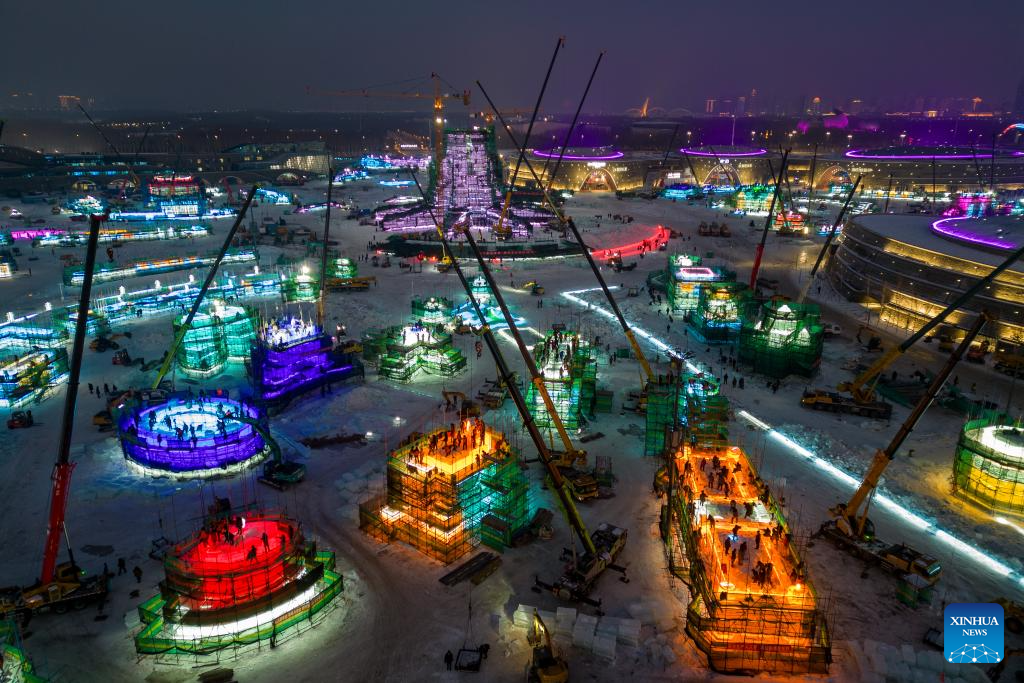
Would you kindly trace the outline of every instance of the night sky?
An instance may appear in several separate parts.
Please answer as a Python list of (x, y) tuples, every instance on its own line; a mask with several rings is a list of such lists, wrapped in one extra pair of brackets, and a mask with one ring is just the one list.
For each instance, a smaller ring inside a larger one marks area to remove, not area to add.
[[(348, 89), (408, 79), (436, 71), (460, 89), (480, 79), (503, 108), (531, 106), (558, 35), (567, 36), (545, 104), (545, 111), (572, 111), (598, 51), (608, 50), (586, 109), (618, 114), (650, 97), (654, 106), (702, 109), (705, 97), (735, 97), (756, 88), (763, 95), (789, 100), (818, 94), (828, 101), (889, 96), (982, 97), (989, 105), (1012, 101), (1017, 82), (1024, 76), (1024, 3), (1019, 0), (965, 2), (902, 0), (847, 2), (683, 2), (563, 2), (557, 1), (455, 2), (252, 0), (236, 2), (186, 0), (77, 2), (2, 1), (0, 11), (5, 31), (0, 46), (0, 95), (31, 90), (49, 106), (58, 93), (95, 98), (97, 108), (245, 109), (316, 110), (418, 108), (415, 104), (306, 96), (305, 86)], [(486, 108), (478, 96), (473, 109)]]

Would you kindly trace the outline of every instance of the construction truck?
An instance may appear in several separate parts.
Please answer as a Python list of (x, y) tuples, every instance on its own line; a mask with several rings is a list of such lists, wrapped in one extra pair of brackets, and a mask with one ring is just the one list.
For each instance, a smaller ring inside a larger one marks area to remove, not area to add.
[(831, 519), (823, 523), (816, 535), (820, 535), (854, 555), (900, 576), (910, 575), (917, 576), (932, 584), (938, 581), (942, 568), (937, 560), (906, 545), (886, 543), (876, 537), (873, 523), (868, 517), (869, 506), (882, 475), (893, 460), (897, 451), (913, 430), (971, 344), (991, 317), (983, 312), (974, 323), (964, 339), (954, 351), (887, 446), (877, 451), (863, 481), (848, 502), (838, 504), (830, 509)]
[(109, 576), (103, 575), (89, 577), (76, 565), (71, 562), (65, 562), (56, 566), (52, 581), (45, 583), (39, 582), (23, 589), (16, 587), (0, 588), (0, 619), (14, 619), (25, 625), (32, 614), (49, 610), (62, 615), (70, 609), (80, 610), (91, 604), (103, 599), (109, 591)]
[(535, 608), (533, 620), (533, 632), (528, 640), (533, 646), (533, 652), (528, 677), (528, 683), (567, 683), (569, 679), (569, 669), (565, 660), (559, 656), (553, 645), (548, 629)]
[[(591, 473), (569, 466), (559, 466), (560, 472), (574, 500), (581, 502), (598, 498), (599, 494), (599, 486), (597, 481)], [(557, 453), (552, 451), (552, 455), (557, 457)], [(550, 486), (550, 476), (547, 480)]]
[[(839, 400), (832, 398), (830, 392), (818, 390), (806, 392), (801, 400), (801, 405), (808, 408), (838, 411), (866, 415), (876, 414), (883, 417), (891, 414), (891, 408), (887, 414), (881, 402), (876, 400), (875, 384), (890, 365), (921, 339), (929, 338), (930, 333), (940, 327), (951, 313), (964, 307), (980, 292), (984, 290), (1003, 272), (1024, 255), (1024, 247), (1021, 247), (985, 276), (981, 278), (953, 300), (948, 306), (926, 322), (923, 326), (901, 343), (882, 353), (880, 357), (851, 381), (841, 383), (837, 386), (838, 392), (850, 395)], [(953, 351), (952, 338), (943, 339), (941, 334), (939, 345), (940, 351)], [(876, 338), (872, 338), (867, 345), (870, 351)]]
[(599, 608), (601, 602), (588, 597), (599, 577), (608, 569), (625, 573), (625, 568), (613, 564), (626, 542), (627, 530), (603, 522), (591, 536), (594, 551), (584, 551), (581, 555), (570, 549), (563, 549), (563, 559), (569, 560), (561, 576), (552, 584), (543, 583), (539, 578), (535, 578), (535, 585), (539, 588), (549, 591), (561, 600), (586, 603)]
[(31, 411), (23, 411), (19, 410), (13, 412), (7, 423), (8, 429), (15, 429), (32, 427), (35, 423)]
[(852, 398), (839, 393), (822, 390), (806, 390), (801, 397), (801, 405), (807, 408), (820, 411), (847, 413), (877, 419), (890, 419), (892, 412), (892, 405), (886, 401), (876, 400), (859, 402)]
[(120, 349), (120, 344), (119, 344), (111, 339), (103, 336), (99, 336), (91, 341), (89, 345), (91, 350), (99, 352), (104, 352), (108, 350), (115, 350)]

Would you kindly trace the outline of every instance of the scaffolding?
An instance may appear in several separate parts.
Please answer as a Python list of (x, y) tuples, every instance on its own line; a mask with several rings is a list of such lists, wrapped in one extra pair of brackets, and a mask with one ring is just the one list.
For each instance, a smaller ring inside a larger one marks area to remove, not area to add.
[(0, 680), (4, 683), (47, 683), (45, 679), (36, 674), (32, 663), (25, 654), (19, 626), (15, 620), (0, 620)]
[(164, 560), (165, 578), (160, 584), (160, 593), (137, 608), (143, 627), (134, 636), (138, 654), (204, 655), (270, 640), (273, 647), (286, 632), (292, 633), (314, 625), (343, 589), (343, 578), (335, 569), (335, 553), (318, 549), (315, 542), (305, 538), (298, 524), (280, 514), (243, 511), (233, 516), (229, 512), (212, 514), (200, 531), (173, 547)]
[[(571, 430), (578, 429), (588, 419), (594, 417), (597, 387), (597, 365), (592, 346), (576, 332), (549, 331), (533, 350), (535, 361), (544, 379), (546, 389), (565, 428)], [(532, 382), (527, 389), (526, 403), (537, 425), (541, 427), (553, 427), (554, 423), (541, 394)]]
[(467, 366), (466, 356), (454, 344), (452, 335), (446, 331), (443, 325), (414, 323), (404, 326), (394, 326), (378, 332), (368, 334), (363, 345), (364, 360), (376, 364), (380, 377), (402, 382), (411, 382), (419, 371), (435, 376), (452, 377), (464, 371)]
[(692, 443), (715, 443), (729, 434), (724, 424), (728, 417), (728, 401), (719, 395), (719, 383), (712, 375), (703, 373), (685, 373), (681, 375), (658, 375), (647, 385), (646, 424), (644, 456), (662, 456), (669, 441), (669, 435), (681, 426), (688, 427)]
[(734, 342), (738, 338), (741, 325), (741, 314), (750, 295), (746, 285), (734, 282), (710, 282), (700, 288), (697, 307), (690, 315), (689, 327), (694, 337), (704, 344), (726, 344)]
[(68, 377), (68, 361), (66, 348), (35, 350), (24, 355), (10, 357), (0, 362), (0, 407), (12, 409), (39, 402), (49, 390), (66, 381)]
[(445, 564), (452, 563), (482, 543), (499, 551), (510, 546), (529, 524), (533, 510), (527, 481), (518, 456), (501, 432), (472, 417), (453, 427), (439, 428), (425, 434), (414, 433), (387, 457), (386, 492), (360, 504), (360, 528), (372, 537), (386, 543), (400, 540), (422, 553)]
[(286, 302), (303, 302), (307, 303), (316, 301), (319, 296), (319, 277), (311, 272), (309, 267), (305, 265), (298, 269), (282, 275), (282, 294)]
[(670, 461), (677, 484), (669, 504), (678, 527), (671, 536), (682, 542), (689, 565), (685, 574), (692, 598), (686, 614), (687, 632), (707, 656), (713, 670), (724, 672), (791, 674), (826, 673), (831, 660), (831, 640), (827, 602), (821, 599), (808, 579), (806, 567), (798, 554), (792, 533), (775, 498), (759, 476), (744, 452), (736, 446), (702, 448), (684, 444)]
[(1018, 424), (1007, 423), (1005, 416), (990, 413), (977, 419), (967, 421), (962, 429), (953, 462), (953, 488), (955, 495), (998, 514), (1024, 517), (1024, 433)]
[[(484, 321), (480, 321), (476, 314), (473, 304), (468, 299), (454, 309), (454, 315), (464, 323), (473, 327), (480, 327), (485, 323), (493, 330), (507, 329), (508, 325), (500, 308), (497, 304), (486, 280), (482, 275), (478, 275), (471, 282), (472, 297), (478, 304), (484, 316)], [(517, 326), (525, 324), (525, 319), (515, 315), (514, 320)]]
[(703, 266), (700, 256), (683, 254), (674, 254), (669, 257), (666, 271), (667, 288), (667, 297), (671, 312), (675, 315), (684, 316), (697, 309), (701, 289), (706, 283), (730, 281), (735, 280), (735, 274), (720, 267)]
[(327, 263), (327, 279), (348, 279), (357, 277), (358, 273), (358, 268), (355, 262), (350, 258), (332, 254)]
[[(78, 305), (71, 305), (65, 307), (54, 309), (51, 316), (52, 324), (55, 331), (69, 335), (73, 333), (78, 320)], [(102, 312), (90, 308), (87, 317), (87, 334), (98, 336), (106, 336), (111, 334), (111, 325), (106, 315)]]
[(740, 332), (737, 358), (742, 362), (750, 364), (755, 372), (775, 378), (783, 378), (790, 374), (812, 376), (819, 368), (823, 347), (824, 333), (818, 306), (814, 304), (801, 304), (777, 298), (762, 303), (750, 302)]
[(451, 300), (444, 297), (431, 296), (427, 298), (415, 297), (411, 304), (411, 311), (413, 319), (421, 323), (438, 324), (450, 321), (454, 314), (454, 306)]
[[(223, 370), (227, 360), (227, 346), (222, 324), (217, 316), (210, 313), (197, 313), (178, 348), (175, 359), (178, 368), (184, 375), (200, 378), (208, 378), (218, 374)], [(177, 316), (173, 323), (174, 339), (179, 335), (185, 316)]]

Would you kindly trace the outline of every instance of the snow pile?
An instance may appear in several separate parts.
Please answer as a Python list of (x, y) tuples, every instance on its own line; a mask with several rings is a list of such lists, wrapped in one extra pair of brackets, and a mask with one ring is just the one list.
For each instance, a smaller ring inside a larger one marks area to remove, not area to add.
[[(640, 635), (643, 622), (634, 618), (598, 617), (579, 613), (573, 608), (559, 607), (556, 613), (538, 610), (541, 619), (549, 629), (552, 638), (560, 649), (571, 645), (589, 652), (606, 661), (615, 661), (618, 644), (638, 649), (641, 645)], [(645, 654), (648, 660), (659, 664), (675, 662), (677, 656), (672, 650), (665, 635), (661, 635), (644, 642)], [(513, 626), (532, 631), (534, 607), (520, 603), (513, 615)]]
[(989, 680), (981, 667), (946, 662), (940, 653), (933, 650), (916, 651), (913, 647), (907, 644), (898, 647), (866, 639), (863, 644), (853, 641), (847, 643), (853, 659), (860, 667), (860, 680), (864, 683), (895, 683), (944, 680), (948, 683), (985, 683)]

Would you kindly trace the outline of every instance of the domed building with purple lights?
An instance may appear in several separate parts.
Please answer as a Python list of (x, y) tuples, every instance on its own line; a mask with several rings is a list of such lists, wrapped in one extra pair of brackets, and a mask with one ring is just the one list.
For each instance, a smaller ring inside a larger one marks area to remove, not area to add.
[[(530, 150), (529, 157), (533, 168), (546, 184), (550, 182), (557, 165), (557, 173), (551, 186), (557, 191), (592, 192), (634, 191), (643, 188), (649, 171), (658, 167), (663, 155), (647, 152), (625, 152), (613, 146), (587, 147), (569, 146), (563, 153), (560, 147)], [(519, 187), (535, 187), (534, 178), (524, 164), (515, 180), (515, 185)], [(505, 153), (507, 180), (511, 181), (515, 165), (515, 151)]]
[[(1004, 262), (1013, 251), (1024, 245), (1024, 219), (1016, 216), (968, 217), (904, 215), (858, 215), (849, 221), (838, 239), (839, 244), (825, 271), (836, 289), (848, 299), (874, 307), (881, 322), (908, 330), (917, 330), (928, 320), (945, 308), (952, 299)], [(1024, 340), (1024, 269), (1019, 264), (1001, 273), (991, 286), (949, 316), (941, 333), (955, 338), (962, 337), (983, 309), (992, 313), (996, 318), (985, 326), (980, 338), (994, 342), (997, 349), (1019, 352)]]
[[(850, 183), (856, 176), (863, 176), (861, 188), (877, 195), (889, 191), (895, 196), (914, 194), (953, 192), (978, 189), (979, 183), (990, 184), (992, 180), (1000, 186), (1024, 184), (1024, 151), (988, 147), (982, 144), (977, 147), (908, 145), (873, 149), (852, 148), (843, 152), (817, 156), (815, 161), (814, 188), (819, 191)], [(811, 155), (801, 151), (790, 166), (797, 172), (808, 172), (811, 164)]]
[[(686, 162), (687, 167), (692, 169), (691, 174), (696, 174), (697, 184), (702, 186), (733, 187), (768, 183), (773, 174), (768, 163), (770, 159), (777, 159), (778, 155), (760, 147), (737, 145), (702, 145), (682, 148), (677, 152)], [(776, 160), (775, 167), (780, 166)]]

